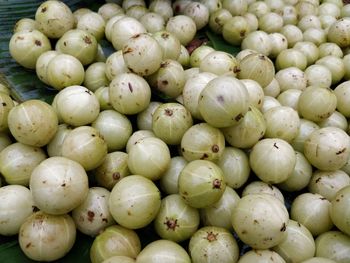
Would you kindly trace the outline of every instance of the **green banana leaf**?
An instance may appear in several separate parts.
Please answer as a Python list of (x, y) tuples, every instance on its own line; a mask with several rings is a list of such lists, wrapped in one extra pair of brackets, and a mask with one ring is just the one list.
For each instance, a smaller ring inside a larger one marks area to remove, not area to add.
[[(0, 83), (6, 85), (10, 89), (12, 97), (19, 102), (31, 99), (39, 99), (50, 103), (57, 91), (41, 82), (37, 77), (35, 71), (26, 69), (17, 64), (11, 57), (9, 53), (9, 41), (13, 33), (13, 28), (16, 22), (22, 18), (34, 18), (37, 7), (44, 1), (36, 0), (0, 0)], [(27, 258), (21, 250), (17, 240), (17, 236), (9, 237), (0, 236), (0, 262), (9, 263), (23, 263), (36, 262)], [(70, 252), (63, 258), (56, 262), (73, 262), (90, 262), (89, 251), (94, 238), (78, 233), (76, 243)], [(205, 36), (210, 40), (208, 44), (212, 46), (216, 49), (235, 54), (241, 50), (226, 43), (221, 36), (213, 34), (210, 30), (204, 28), (198, 35), (202, 37)], [(95, 11), (105, 2), (101, 0), (66, 0), (64, 1), (73, 11), (81, 7), (87, 7)], [(137, 231), (140, 237), (143, 246), (154, 240), (158, 239), (153, 230), (151, 225)], [(101, 41), (100, 44), (107, 54), (111, 54), (111, 45), (106, 41)]]

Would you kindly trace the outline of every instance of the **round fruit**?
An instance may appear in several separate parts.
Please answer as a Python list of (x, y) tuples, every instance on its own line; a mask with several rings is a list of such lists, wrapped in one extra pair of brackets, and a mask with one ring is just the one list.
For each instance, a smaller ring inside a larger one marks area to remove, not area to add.
[(181, 143), (181, 152), (184, 158), (188, 161), (197, 160), (199, 159), (210, 160), (210, 161), (219, 159), (223, 152), (225, 145), (225, 141), (224, 137), (222, 133), (219, 129), (213, 127), (206, 123), (200, 123), (194, 125), (185, 132), (182, 138)]
[(0, 170), (2, 175), (7, 183), (10, 184), (28, 186), (31, 175), (36, 166), (40, 164), (47, 157), (43, 149), (33, 146), (26, 145), (18, 142), (9, 145), (1, 151), (0, 156)]
[(87, 196), (83, 202), (77, 207), (72, 211), (72, 217), (75, 223), (78, 230), (83, 233), (90, 236), (96, 236), (105, 230), (105, 228), (115, 223), (115, 222), (109, 211), (108, 205), (108, 201), (110, 194), (110, 192), (104, 188), (100, 187), (91, 187), (88, 192)]
[(154, 225), (156, 232), (161, 238), (169, 240), (176, 242), (180, 242), (190, 238), (196, 231), (199, 225), (200, 221), (199, 213), (197, 209), (191, 207), (177, 194), (172, 194), (174, 195), (169, 195), (162, 199), (161, 205), (157, 216), (154, 221)]
[(0, 222), (1, 220), (0, 228), (0, 234), (7, 236), (18, 234), (20, 228), (28, 216), (29, 217), (33, 212), (34, 210), (34, 203), (29, 189), (23, 186), (17, 185), (8, 185), (0, 188)]
[(110, 213), (119, 225), (132, 229), (136, 229), (144, 227), (154, 220), (159, 210), (161, 203), (160, 191), (152, 181), (140, 175), (131, 175), (122, 179), (113, 187), (109, 201), (109, 205)]
[(166, 240), (160, 239), (162, 240), (157, 240), (150, 243), (140, 252), (136, 259), (136, 263), (156, 263), (160, 262), (165, 263), (190, 263), (191, 260), (185, 249), (176, 243), (172, 241)]
[(250, 154), (249, 159), (250, 164), (251, 168), (258, 177), (263, 181), (267, 183), (280, 183), (288, 179), (288, 178), (292, 173), (294, 169), (296, 161), (296, 158), (294, 150), (287, 142), (281, 139), (275, 138), (277, 139), (264, 139), (255, 144)]
[(289, 218), (288, 212), (285, 206), (276, 198), (270, 195), (264, 194), (253, 194), (242, 197), (233, 211), (232, 218), (232, 224), (235, 231), (242, 241), (255, 249), (266, 249), (277, 245), (285, 239), (286, 235), (286, 229)]
[[(68, 215), (51, 215), (40, 211), (33, 214), (29, 217), (26, 220), (21, 226), (19, 234), (19, 245), (26, 256), (31, 259), (37, 261), (53, 261), (61, 258), (68, 253), (73, 246), (76, 236), (76, 229), (73, 219)], [(46, 241), (50, 240), (50, 242)]]
[(165, 142), (158, 138), (151, 137), (149, 138), (145, 138), (138, 140), (134, 146), (130, 149), (128, 157), (128, 166), (132, 174), (141, 175), (151, 180), (156, 180), (160, 179), (168, 167), (170, 163), (171, 158), (169, 149)]
[(92, 244), (90, 251), (90, 258), (93, 263), (99, 263), (111, 257), (116, 256), (124, 256), (132, 258), (136, 258), (141, 250), (141, 245), (140, 240), (136, 232), (130, 229), (118, 225), (114, 225), (108, 227), (101, 233), (97, 236)]
[(74, 24), (74, 17), (72, 12), (68, 6), (63, 2), (58, 1), (54, 1), (48, 0), (50, 1), (46, 1), (39, 6), (36, 12), (35, 17), (36, 22), (39, 29), (42, 32), (47, 36), (51, 38), (60, 38), (64, 33), (73, 28)]
[(226, 185), (223, 174), (222, 170), (218, 166), (212, 162), (205, 160), (195, 160), (190, 162), (184, 167), (179, 176), (178, 183), (179, 189), (179, 193), (187, 204), (195, 208), (204, 208), (209, 206), (213, 204), (219, 200), (225, 191)]
[(51, 50), (51, 45), (49, 40), (44, 34), (37, 30), (31, 31), (21, 31), (14, 34), (12, 36), (9, 43), (9, 49), (11, 56), (15, 59), (17, 63), (26, 68), (35, 69), (36, 63), (40, 55), (47, 51)]
[(226, 263), (237, 262), (239, 255), (239, 249), (236, 241), (231, 233), (226, 229), (220, 227), (210, 226), (206, 226), (208, 227), (203, 227), (193, 234), (190, 240), (189, 245), (189, 250), (193, 263), (204, 263), (217, 262)]
[(63, 142), (62, 149), (62, 156), (68, 158), (77, 162), (81, 164), (87, 172), (88, 171), (94, 169), (101, 165), (103, 161), (107, 154), (107, 144), (100, 134), (95, 128), (88, 126), (81, 126), (72, 130), (67, 136)]
[(291, 213), (290, 215), (292, 219), (304, 225), (312, 234), (312, 235), (316, 236), (330, 230), (333, 226), (333, 224), (329, 214), (329, 211), (331, 207), (331, 203), (327, 199), (322, 196), (318, 194), (305, 193), (298, 196), (293, 202), (291, 208)]
[(58, 128), (58, 119), (56, 114), (52, 106), (43, 101), (37, 100), (28, 100), (12, 108), (8, 116), (8, 122), (10, 131), (17, 141), (29, 145), (39, 147), (46, 145), (54, 136)]
[(30, 187), (35, 205), (44, 212), (55, 215), (64, 214), (69, 212), (81, 204), (85, 199), (88, 193), (88, 178), (86, 173), (82, 166), (76, 162), (63, 157), (50, 157), (39, 164), (33, 171), (30, 178)]

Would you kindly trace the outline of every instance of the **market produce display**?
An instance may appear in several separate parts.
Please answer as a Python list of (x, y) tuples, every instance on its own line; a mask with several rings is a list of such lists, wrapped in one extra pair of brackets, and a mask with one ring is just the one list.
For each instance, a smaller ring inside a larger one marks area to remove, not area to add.
[(6, 45), (12, 62), (35, 81), (34, 96), (26, 97), (6, 74), (10, 69), (0, 69), (0, 107), (0, 246), (0, 262), (185, 263), (350, 263), (350, 255), (350, 59), (350, 5), (340, 0), (176, 0), (149, 0), (67, 1), (48, 0), (36, 3), (34, 13), (16, 20)]

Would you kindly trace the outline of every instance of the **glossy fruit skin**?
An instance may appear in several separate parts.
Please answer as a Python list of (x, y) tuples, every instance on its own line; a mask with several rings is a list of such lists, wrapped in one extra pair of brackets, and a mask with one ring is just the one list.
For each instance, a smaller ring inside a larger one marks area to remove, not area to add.
[(57, 51), (52, 50), (42, 53), (37, 59), (35, 67), (36, 73), (39, 79), (44, 83), (48, 85), (50, 85), (48, 80), (47, 71), (48, 65), (51, 60), (59, 54)]
[(118, 181), (127, 176), (131, 174), (130, 173), (127, 163), (128, 158), (128, 154), (124, 152), (120, 151), (115, 151), (107, 154), (102, 164), (92, 171), (93, 175), (94, 175), (98, 185), (103, 187), (111, 191), (113, 187)]
[(288, 179), (288, 178), (293, 172), (296, 161), (295, 153), (292, 147), (285, 141), (281, 139), (275, 138), (273, 139), (267, 138), (262, 140), (261, 140), (253, 146), (252, 150), (249, 157), (249, 160), (251, 168), (259, 178), (263, 181), (267, 183), (280, 183)]
[(60, 38), (64, 33), (73, 28), (74, 24), (74, 17), (72, 12), (68, 6), (64, 3), (59, 1), (53, 1), (49, 0), (41, 4), (37, 10), (35, 15), (35, 19), (37, 23), (38, 28), (46, 35), (51, 38)]
[(122, 179), (113, 187), (109, 201), (109, 207), (112, 215), (116, 222), (122, 226), (132, 229), (136, 229), (144, 227), (154, 220), (159, 210), (161, 203), (160, 191), (152, 181), (140, 175), (131, 175)]
[(308, 229), (297, 221), (289, 220), (286, 229), (287, 237), (279, 244), (272, 249), (281, 256), (288, 262), (301, 262), (314, 256), (316, 249), (314, 239), (312, 235)]
[(199, 229), (191, 238), (189, 244), (189, 249), (192, 260), (193, 263), (216, 262), (228, 263), (233, 262), (237, 262), (239, 255), (239, 249), (235, 239), (231, 233), (226, 229), (220, 227), (208, 226)]
[(177, 194), (172, 194), (174, 195), (169, 195), (163, 198), (159, 211), (155, 219), (154, 224), (155, 229), (157, 233), (161, 238), (173, 241), (178, 243), (187, 239), (191, 237), (196, 231), (198, 227), (200, 222), (199, 211), (196, 209), (191, 207)]
[(108, 205), (108, 201), (110, 194), (110, 192), (104, 188), (100, 187), (90, 187), (86, 199), (77, 207), (72, 211), (72, 217), (75, 223), (78, 230), (85, 234), (93, 237), (104, 231), (108, 226), (115, 224), (115, 222), (111, 215), (109, 211)]
[(178, 15), (169, 19), (166, 25), (166, 30), (176, 36), (179, 40), (181, 44), (186, 46), (194, 37), (196, 32), (196, 25), (192, 18), (189, 17), (184, 15)]
[[(315, 236), (319, 235), (329, 230), (333, 227), (333, 223), (330, 216), (329, 211), (331, 207), (331, 203), (327, 199), (322, 196), (318, 194), (305, 193), (298, 196), (293, 202), (291, 208), (290, 216), (293, 220), (297, 221), (302, 224)], [(317, 221), (317, 224), (314, 223)]]
[(194, 125), (186, 131), (182, 138), (181, 143), (181, 152), (183, 157), (188, 161), (196, 160), (200, 159), (213, 161), (219, 159), (223, 152), (225, 145), (225, 141), (224, 136), (220, 130), (206, 123), (200, 123)]
[(62, 156), (62, 145), (65, 138), (72, 130), (75, 127), (70, 126), (66, 124), (60, 124), (58, 127), (58, 129), (55, 135), (50, 142), (46, 145), (46, 149), (49, 157), (58, 156)]
[(337, 227), (340, 230), (344, 233), (348, 235), (350, 235), (350, 224), (348, 220), (350, 212), (349, 208), (350, 196), (350, 186), (346, 186), (338, 191), (331, 203), (331, 207), (329, 213), (333, 222)]
[(219, 200), (223, 194), (226, 187), (222, 171), (217, 165), (210, 161), (204, 160), (195, 160), (190, 162), (184, 167), (179, 176), (178, 182), (179, 188), (179, 192), (182, 197), (186, 203), (195, 208), (204, 208), (209, 206), (213, 204)]
[(274, 65), (270, 59), (266, 56), (262, 54), (257, 53), (255, 54), (251, 54), (243, 58), (240, 62), (240, 70), (238, 74), (238, 79), (252, 79), (256, 81), (260, 84), (262, 88), (265, 88), (272, 80), (275, 74), (275, 69)]
[(307, 189), (312, 193), (317, 193), (327, 198), (330, 202), (336, 197), (341, 189), (350, 185), (350, 178), (347, 173), (342, 170), (338, 170), (329, 172), (326, 171), (316, 170), (313, 174)]
[(292, 141), (297, 135), (299, 130), (300, 123), (300, 119), (297, 111), (287, 106), (278, 106), (268, 110), (264, 113), (264, 117), (266, 122), (266, 127), (265, 138), (279, 138), (284, 140), (288, 142)]
[(65, 88), (58, 93), (55, 98), (56, 102), (55, 107), (58, 115), (63, 122), (75, 127), (91, 124), (98, 116), (100, 112), (100, 105), (98, 100), (96, 96), (93, 92), (82, 86), (74, 85)]
[(135, 35), (145, 33), (147, 32), (145, 28), (137, 19), (130, 17), (125, 16), (114, 23), (110, 34), (110, 38), (113, 46), (116, 50), (121, 50), (128, 40), (130, 38)]
[(273, 251), (269, 250), (257, 250), (253, 249), (253, 250), (247, 252), (239, 259), (238, 263), (246, 263), (259, 262), (260, 260), (263, 262), (268, 262), (285, 263), (285, 260), (277, 253)]
[(238, 203), (240, 199), (239, 195), (232, 188), (227, 186), (221, 198), (215, 203), (210, 206), (206, 207), (207, 208), (200, 209), (201, 222), (206, 226), (215, 226), (227, 229), (228, 230), (232, 230), (232, 226), (231, 221), (232, 213), (234, 209)]
[(191, 260), (185, 249), (176, 243), (168, 240), (161, 239), (152, 242), (147, 245), (139, 254), (136, 259), (136, 263), (190, 263)]
[(141, 250), (141, 245), (140, 240), (136, 232), (130, 229), (117, 225), (113, 225), (108, 227), (101, 233), (97, 236), (92, 244), (90, 251), (90, 258), (93, 263), (98, 263), (103, 261), (111, 257), (116, 256), (124, 256), (132, 258), (136, 258)]
[(57, 42), (55, 47), (56, 51), (76, 57), (84, 66), (89, 64), (94, 61), (97, 54), (98, 46), (97, 40), (94, 36), (87, 32), (79, 29), (73, 29), (66, 32)]
[(39, 147), (46, 145), (54, 136), (58, 128), (58, 119), (56, 114), (51, 105), (50, 105), (43, 101), (37, 100), (28, 100), (12, 108), (8, 116), (9, 128), (12, 134), (18, 142), (29, 145)]
[(123, 114), (136, 114), (146, 109), (150, 103), (151, 95), (151, 90), (149, 85), (145, 79), (140, 76), (133, 73), (121, 73), (116, 76), (111, 82), (109, 86), (109, 95), (111, 104), (115, 110)]
[(156, 136), (161, 139), (166, 143), (172, 145), (176, 145), (181, 143), (181, 140), (185, 132), (193, 125), (193, 121), (190, 113), (185, 107), (178, 103), (166, 103), (161, 105), (154, 111), (152, 119), (152, 129)]
[(160, 186), (162, 190), (163, 191), (167, 194), (177, 194), (178, 192), (178, 178), (180, 173), (185, 166), (188, 162), (181, 156), (176, 156), (172, 158), (171, 157), (170, 163), (167, 170), (165, 172), (160, 179)]
[(233, 211), (232, 218), (232, 224), (235, 231), (243, 242), (256, 249), (265, 249), (270, 248), (280, 243), (286, 237), (286, 228), (289, 218), (288, 212), (285, 206), (277, 199), (271, 195), (263, 194), (253, 194), (242, 197)]
[(66, 87), (75, 85), (79, 85), (83, 83), (85, 73), (84, 68), (80, 61), (76, 58), (70, 55), (64, 54), (59, 54), (50, 60), (47, 66), (47, 78), (49, 85), (53, 87), (58, 90), (61, 90)]
[(294, 169), (292, 173), (288, 178), (288, 179), (279, 184), (278, 185), (279, 188), (283, 190), (291, 192), (292, 191), (299, 191), (304, 188), (309, 184), (312, 174), (313, 170), (312, 166), (306, 158), (303, 153), (296, 151), (295, 150), (296, 159), (296, 163)]
[(81, 204), (85, 199), (88, 193), (88, 178), (86, 172), (80, 164), (64, 157), (51, 157), (41, 162), (35, 169), (34, 169), (30, 178), (30, 187), (35, 204), (38, 208), (46, 213), (57, 215), (61, 215), (69, 212)]
[(243, 197), (250, 194), (268, 194), (272, 196), (281, 201), (282, 204), (286, 203), (285, 202), (284, 197), (280, 190), (276, 187), (274, 185), (263, 183), (265, 182), (259, 181), (254, 181), (250, 183), (243, 189), (242, 193), (242, 197)]
[(92, 127), (96, 128), (100, 133), (106, 142), (108, 147), (108, 151), (111, 152), (120, 150), (124, 149), (126, 145), (128, 140), (132, 133), (132, 125), (129, 119), (124, 115), (114, 110), (104, 110), (99, 113), (97, 117), (92, 124)]
[(349, 157), (350, 153), (350, 138), (348, 134), (339, 128), (333, 127), (325, 127), (327, 128), (322, 128), (311, 133), (304, 145), (304, 152), (305, 156), (309, 161), (312, 165), (321, 170), (330, 171), (338, 170), (345, 165)]
[(242, 150), (237, 148), (231, 147), (225, 147), (224, 151), (222, 155), (215, 163), (222, 169), (224, 176), (226, 184), (234, 189), (240, 188), (248, 180), (250, 173), (250, 169), (248, 157), (246, 153)]
[(165, 142), (158, 138), (151, 137), (138, 140), (134, 146), (130, 149), (128, 157), (128, 166), (132, 174), (141, 175), (153, 181), (160, 179), (163, 174), (169, 166), (171, 157), (169, 149)]
[(152, 74), (156, 72), (160, 67), (163, 57), (163, 55), (161, 47), (155, 39), (146, 33), (135, 35), (129, 39), (123, 46), (123, 57), (126, 64), (130, 71), (141, 76), (147, 76)]
[(13, 235), (18, 234), (20, 227), (29, 216), (33, 213), (34, 207), (34, 203), (29, 189), (23, 186), (17, 185), (8, 185), (0, 188), (0, 220), (2, 223), (0, 226), (0, 234), (5, 236), (9, 236)]
[(134, 263), (136, 262), (135, 259), (131, 258), (132, 257), (120, 256), (115, 256), (111, 257), (103, 261), (102, 263)]
[(210, 81), (201, 92), (198, 102), (198, 105), (201, 115), (206, 122), (214, 127), (219, 128), (229, 127), (238, 123), (244, 116), (248, 110), (249, 100), (249, 94), (243, 83), (239, 80), (230, 76), (220, 76)]
[[(51, 215), (40, 211), (33, 214), (29, 217), (26, 220), (21, 226), (19, 234), (19, 244), (22, 250), (28, 258), (38, 261), (53, 261), (62, 257), (68, 253), (73, 246), (76, 238), (76, 230), (74, 222), (69, 215)], [(46, 241), (50, 239), (50, 243)]]
[(83, 166), (86, 171), (92, 170), (96, 168), (101, 165), (103, 161), (107, 154), (107, 144), (98, 131), (94, 128), (90, 126), (79, 126), (71, 131), (67, 136), (64, 141), (62, 145), (62, 156), (68, 158), (77, 162)]
[(9, 184), (28, 186), (32, 171), (34, 170), (37, 165), (47, 158), (44, 150), (38, 147), (26, 145), (18, 142), (9, 145), (1, 151), (0, 156), (0, 171), (6, 182)]
[(31, 31), (21, 31), (14, 34), (11, 38), (9, 44), (9, 50), (12, 58), (13, 58), (22, 66), (29, 69), (35, 69), (36, 63), (40, 55), (47, 51), (51, 50), (51, 45), (49, 40), (44, 34), (37, 30)]
[(350, 258), (349, 247), (350, 249), (350, 240), (349, 236), (339, 231), (329, 231), (320, 235), (315, 239), (316, 247), (316, 252), (315, 257), (322, 257), (330, 259), (340, 263), (345, 263), (349, 262)]
[(238, 124), (222, 129), (224, 135), (226, 140), (231, 146), (239, 148), (250, 148), (254, 146), (265, 134), (266, 130), (266, 121), (264, 118), (264, 116), (259, 109), (254, 106), (250, 105), (247, 112)]
[(322, 88), (315, 86), (309, 86), (302, 92), (299, 98), (298, 107), (298, 112), (300, 116), (306, 119), (311, 121), (318, 122), (323, 120), (327, 118), (336, 110), (337, 102), (337, 98), (333, 91), (329, 89)]

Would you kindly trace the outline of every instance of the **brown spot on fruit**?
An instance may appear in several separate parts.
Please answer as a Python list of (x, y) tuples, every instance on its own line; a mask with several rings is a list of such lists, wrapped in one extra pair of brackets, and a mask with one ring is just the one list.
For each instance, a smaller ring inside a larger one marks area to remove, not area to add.
[(87, 213), (89, 223), (90, 221), (91, 223), (94, 219), (95, 213), (94, 212), (89, 210)]
[(243, 118), (244, 117), (242, 113), (240, 113), (235, 117), (235, 121), (237, 121), (237, 122)]
[(86, 36), (84, 38), (84, 42), (87, 44), (92, 44), (92, 39), (91, 41), (90, 37)]
[(177, 219), (170, 218), (166, 217), (166, 221), (163, 223), (167, 226), (167, 230), (171, 230), (175, 231), (176, 227), (180, 226), (177, 223)]
[(276, 149), (280, 149), (279, 148), (275, 142), (273, 145), (273, 147), (275, 147)]
[(47, 7), (43, 7), (41, 10), (42, 13), (45, 13), (47, 11)]
[(129, 91), (132, 93), (133, 92), (133, 88), (130, 82), (128, 84)]
[(345, 152), (346, 150), (346, 148), (344, 148), (342, 149), (337, 152), (336, 151), (336, 155), (339, 155)]
[(166, 32), (165, 32), (161, 34), (161, 36), (164, 40), (165, 39), (169, 38), (169, 34)]
[(286, 231), (286, 225), (284, 222), (280, 230), (282, 232)]
[(29, 248), (31, 246), (31, 242), (30, 242), (24, 247)]
[(213, 189), (220, 189), (221, 187), (221, 180), (217, 179), (215, 179), (212, 184), (213, 185)]
[(65, 187), (67, 185), (64, 183), (60, 185), (62, 186), (60, 187)]
[(211, 231), (206, 233), (208, 234), (207, 235), (206, 239), (210, 242), (216, 241), (217, 239), (218, 233), (216, 233), (216, 234)]
[(114, 172), (112, 175), (113, 180), (119, 180), (121, 176), (119, 172)]
[(35, 40), (35, 45), (39, 46), (43, 45), (42, 44), (40, 40)]
[(173, 114), (173, 110), (167, 108), (166, 110), (165, 108), (165, 115), (168, 116), (172, 116)]
[(219, 152), (220, 149), (218, 145), (214, 144), (216, 145), (213, 145), (211, 149), (213, 153), (215, 153)]

